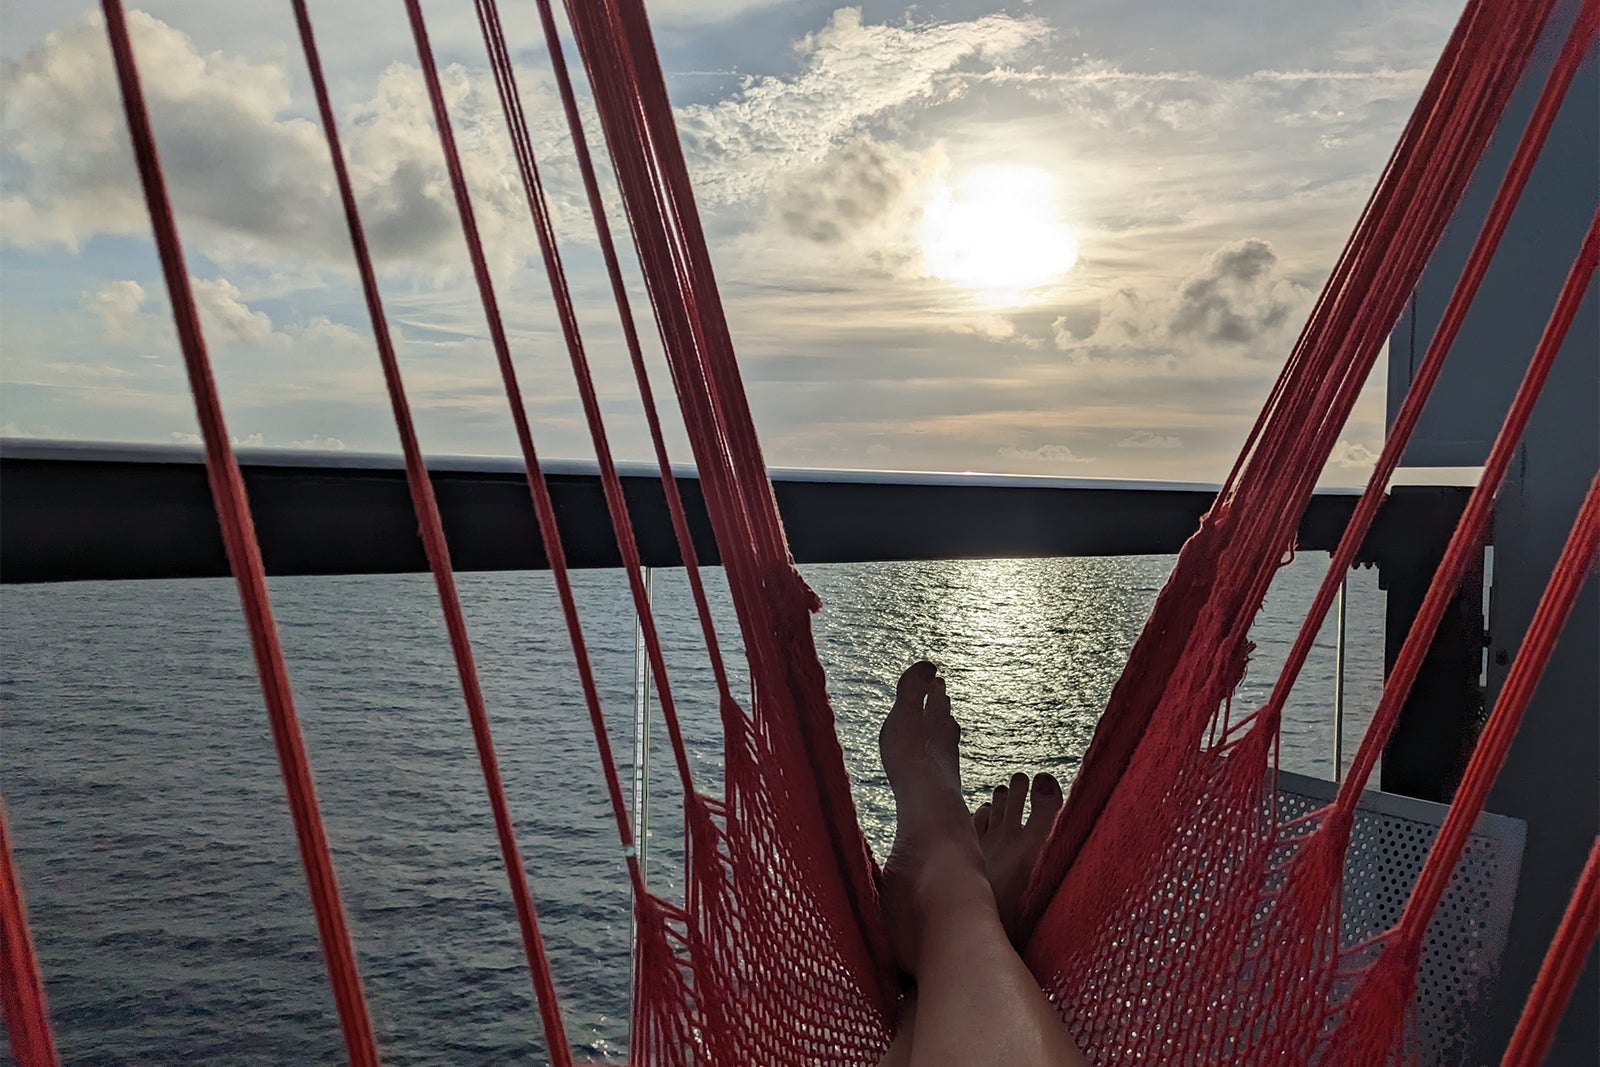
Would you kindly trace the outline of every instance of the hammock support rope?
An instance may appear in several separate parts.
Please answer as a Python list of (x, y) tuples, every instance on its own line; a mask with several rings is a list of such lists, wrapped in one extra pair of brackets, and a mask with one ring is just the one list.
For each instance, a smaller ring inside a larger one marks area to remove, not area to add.
[(1597, 837), (1528, 999), (1500, 1067), (1535, 1067), (1542, 1063), (1583, 966), (1600, 930), (1600, 837)]
[(377, 274), (370, 255), (305, 0), (292, 0), (296, 23), (313, 86), (388, 393), (405, 460), (408, 487), (419, 522), (419, 530), (440, 601), (486, 787), (532, 981), (554, 1067), (568, 1067), (571, 1057), (556, 999), (554, 983), (501, 777), (487, 710), (457, 589), (441, 518), (415, 428), (378, 287)]
[[(1258, 711), (1234, 718), (1231, 701), (1252, 647), (1246, 639), (1276, 569), (1294, 550), (1294, 530), (1392, 326), (1451, 219), (1548, 22), (1556, 0), (1471, 0), (1212, 509), (1184, 548), (1114, 691), (1026, 894), (1025, 913), (1036, 924), (1024, 955), (1080, 1045), (1098, 1063), (1408, 1063), (1417, 1024), (1408, 1011), (1428, 920), (1437, 908), (1564, 623), (1600, 554), (1600, 477), (1591, 486), (1400, 920), (1374, 939), (1345, 946), (1338, 935), (1348, 844), (1360, 797), (1473, 552), (1480, 552), (1496, 493), (1600, 259), (1600, 213), (1593, 220), (1336, 800), (1309, 815), (1279, 819), (1273, 779), (1284, 706), (1336, 593), (1383, 499), (1578, 68), (1600, 32), (1600, 0), (1584, 0), (1502, 180), (1470, 256), (1269, 699)], [(429, 104), (575, 661), (632, 894), (637, 922), (630, 1063), (640, 1066), (808, 1062), (875, 1065), (894, 1026), (899, 981), (880, 914), (877, 865), (860, 830), (809, 619), (820, 604), (793, 567), (730, 337), (642, 0), (565, 0), (736, 611), (752, 697), (733, 695), (552, 1), (535, 1), (714, 679), (725, 752), (720, 796), (698, 790), (496, 0), (473, 0), (683, 790), (686, 849), (684, 899), (670, 901), (646, 888), (554, 512), (419, 0), (405, 1)], [(336, 1008), (350, 1063), (380, 1062), (264, 579), (260, 551), (222, 412), (120, 0), (102, 0), (115, 69), (203, 438), (212, 493), (251, 638)], [(555, 978), (498, 766), (491, 722), (305, 0), (291, 0), (402, 448), (411, 498), (445, 621), (542, 1025), (554, 1067), (572, 1065)], [(19, 1067), (58, 1063), (3, 810), (0, 808), (0, 1000)], [(1531, 1065), (1543, 1054), (1596, 933), (1600, 842), (1590, 856), (1503, 1064)]]

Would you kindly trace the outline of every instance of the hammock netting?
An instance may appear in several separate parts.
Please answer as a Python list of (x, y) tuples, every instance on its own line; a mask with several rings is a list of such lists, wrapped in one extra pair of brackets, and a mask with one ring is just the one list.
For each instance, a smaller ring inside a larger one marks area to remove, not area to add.
[[(1402, 917), (1391, 929), (1358, 945), (1340, 939), (1347, 846), (1364, 789), (1469, 558), (1482, 550), (1496, 491), (1600, 257), (1600, 216), (1582, 233), (1550, 235), (1576, 252), (1564, 285), (1337, 799), (1309, 814), (1280, 817), (1273, 782), (1285, 700), (1382, 499), (1572, 80), (1600, 28), (1600, 0), (1584, 0), (1554, 64), (1433, 339), (1269, 699), (1258, 710), (1233, 714), (1252, 646), (1246, 638), (1275, 571), (1292, 554), (1299, 517), (1392, 327), (1427, 264), (1557, 0), (1470, 0), (1211, 511), (1181, 553), (1113, 693), (1036, 870), (1024, 905), (1034, 924), (1024, 955), (1092, 1063), (1408, 1063), (1417, 1054), (1410, 1007), (1424, 935), (1565, 619), (1600, 552), (1600, 479), (1592, 484)], [(535, 0), (716, 684), (726, 767), (721, 793), (700, 792), (694, 782), (622, 490), (604, 428), (495, 0), (475, 6), (580, 395), (684, 798), (685, 888), (681, 900), (656, 895), (645, 884), (553, 513), (418, 0), (405, 7), (574, 654), (631, 887), (637, 921), (630, 1062), (638, 1065), (875, 1064), (889, 1045), (901, 986), (881, 919), (875, 861), (859, 828), (809, 617), (820, 606), (793, 566), (740, 377), (647, 18), (639, 0), (567, 0), (566, 14), (597, 111), (736, 612), (752, 688), (747, 699), (730, 687), (552, 0)], [(354, 1065), (380, 1062), (264, 580), (247, 501), (227, 435), (120, 0), (102, 5), (135, 153), (195, 401), (214, 499), (254, 649), (348, 1058)], [(573, 1063), (526, 869), (519, 852), (439, 515), (406, 396), (305, 2), (292, 1), (406, 462), (412, 500), (446, 621), (551, 1061)], [(37, 962), (0, 819), (0, 927), (5, 1018), (21, 1067), (57, 1063)], [(1596, 930), (1600, 851), (1591, 855), (1504, 1063), (1532, 1064), (1546, 1048)]]

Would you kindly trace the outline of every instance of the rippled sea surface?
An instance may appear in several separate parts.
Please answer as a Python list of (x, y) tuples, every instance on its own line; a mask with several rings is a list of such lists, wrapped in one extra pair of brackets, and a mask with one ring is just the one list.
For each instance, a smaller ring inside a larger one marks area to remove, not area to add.
[[(208, 580), (0, 588), (0, 779), (62, 1056), (68, 1064), (289, 1064), (335, 1062), (343, 1055), (271, 742), (232, 582)], [(411, 1065), (548, 1063), (444, 629), (427, 576), (274, 579), (272, 591), (335, 858), (386, 1063)], [(864, 828), (880, 851), (892, 834), (892, 808), (875, 756), (876, 728), (900, 668), (921, 656), (941, 664), (964, 729), (965, 779), (973, 800), (1017, 768), (1073, 776), (1107, 694), (1173, 560), (1169, 557), (836, 565), (805, 569), (826, 604), (815, 625)], [(579, 1058), (620, 1060), (625, 1049), (629, 950), (628, 898), (593, 741), (548, 574), (463, 575), (461, 583), (506, 781)], [(586, 572), (575, 580), (614, 745), (627, 765), (634, 750), (634, 623), (620, 573)], [(676, 698), (690, 730), (697, 780), (720, 781), (720, 744), (702, 644), (681, 571), (656, 571), (655, 592)], [(1284, 734), (1284, 768), (1331, 776), (1333, 630), (1327, 626), (1302, 676)], [(1325, 564), (1306, 557), (1282, 569), (1253, 632), (1259, 648), (1238, 701), (1253, 708), (1269, 689)], [(1370, 571), (1352, 574), (1348, 632), (1346, 757), (1374, 703), (1382, 673), (1382, 596)], [(658, 722), (652, 749), (648, 876), (659, 886), (679, 886), (674, 787)]]

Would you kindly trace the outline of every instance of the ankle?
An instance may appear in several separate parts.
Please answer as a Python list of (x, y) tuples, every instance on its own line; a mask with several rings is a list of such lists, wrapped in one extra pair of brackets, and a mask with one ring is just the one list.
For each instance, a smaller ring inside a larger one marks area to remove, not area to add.
[(919, 925), (944, 921), (974, 910), (997, 912), (994, 894), (984, 870), (982, 854), (976, 843), (957, 839), (942, 841), (930, 847), (913, 888), (912, 903)]
[(932, 862), (915, 884), (909, 907), (915, 935), (910, 942), (911, 953), (901, 961), (915, 977), (928, 965), (928, 952), (947, 954), (952, 944), (965, 943), (976, 937), (983, 944), (993, 936), (1005, 937), (993, 892), (981, 868), (972, 868), (961, 855), (950, 855), (945, 863)]

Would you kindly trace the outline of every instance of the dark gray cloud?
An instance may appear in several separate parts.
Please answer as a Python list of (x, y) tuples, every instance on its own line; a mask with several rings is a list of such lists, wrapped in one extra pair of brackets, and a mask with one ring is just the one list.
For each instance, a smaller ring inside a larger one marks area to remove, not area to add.
[(1087, 357), (1152, 358), (1227, 362), (1231, 357), (1282, 360), (1311, 303), (1311, 292), (1285, 275), (1271, 245), (1259, 238), (1248, 238), (1224, 245), (1204, 257), (1197, 268), (1182, 279), (1174, 290), (1158, 285), (1120, 288), (1105, 297), (1094, 330), (1080, 339), (1063, 317), (1054, 324), (1056, 347)]
[(778, 191), (774, 197), (774, 212), (788, 234), (821, 244), (837, 244), (849, 240), (863, 228), (882, 218), (899, 200), (909, 184), (903, 157), (885, 146), (864, 138), (837, 151), (818, 167), (811, 168)]
[(1300, 302), (1293, 286), (1277, 278), (1278, 259), (1269, 244), (1259, 239), (1249, 238), (1218, 250), (1210, 256), (1201, 271), (1183, 284), (1168, 329), (1176, 336), (1193, 336), (1205, 341), (1245, 345), (1267, 331), (1279, 331)]

